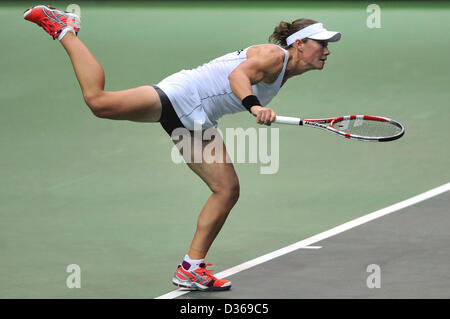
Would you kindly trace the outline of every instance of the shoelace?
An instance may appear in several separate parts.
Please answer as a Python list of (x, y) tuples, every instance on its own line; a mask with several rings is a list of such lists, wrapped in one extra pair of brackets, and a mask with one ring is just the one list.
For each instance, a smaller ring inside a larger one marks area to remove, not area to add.
[(53, 28), (52, 24), (49, 23), (49, 19), (47, 18), (45, 18), (39, 21), (39, 25), (47, 31), (53, 33), (55, 33), (54, 27), (53, 29), (52, 26)]
[(212, 273), (214, 271), (213, 269), (209, 270), (211, 269), (206, 269), (206, 267), (211, 266), (214, 264), (208, 263), (206, 265), (205, 263), (203, 267), (199, 266), (203, 269), (203, 272), (204, 274), (209, 276), (214, 277)]

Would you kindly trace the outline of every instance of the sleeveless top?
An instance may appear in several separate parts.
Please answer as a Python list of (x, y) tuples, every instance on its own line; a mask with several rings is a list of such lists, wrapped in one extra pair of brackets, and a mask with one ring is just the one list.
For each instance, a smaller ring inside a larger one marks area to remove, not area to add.
[[(249, 48), (229, 53), (215, 59), (196, 68), (189, 70), (182, 70), (166, 78), (157, 84), (166, 94), (171, 102), (178, 116), (185, 127), (190, 130), (194, 130), (194, 122), (202, 126), (201, 129), (217, 126), (217, 120), (224, 115), (248, 110), (242, 106), (240, 99), (235, 96), (231, 89), (228, 77), (231, 72), (241, 63), (247, 59), (247, 52)], [(251, 86), (254, 93), (258, 98), (263, 106), (268, 105), (273, 98), (279, 91), (285, 72), (289, 56), (288, 51), (280, 47), (285, 53), (283, 68), (277, 78), (273, 83), (266, 83), (262, 81)]]

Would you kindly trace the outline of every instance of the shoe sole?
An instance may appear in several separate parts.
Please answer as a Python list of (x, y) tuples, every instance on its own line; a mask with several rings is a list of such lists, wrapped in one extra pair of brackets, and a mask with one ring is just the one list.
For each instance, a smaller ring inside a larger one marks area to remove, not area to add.
[(58, 9), (53, 9), (47, 6), (43, 5), (36, 5), (38, 6), (34, 6), (24, 12), (24, 18), (34, 9), (40, 8), (44, 8), (50, 11), (55, 11), (64, 12), (69, 18), (74, 19), (79, 23), (81, 23), (80, 18), (75, 14), (66, 11), (56, 10)]
[(181, 282), (178, 282), (174, 277), (172, 281), (172, 282), (175, 286), (183, 288), (186, 288), (194, 290), (205, 291), (223, 291), (228, 290), (231, 288), (231, 284), (227, 286), (219, 287), (210, 287), (204, 286), (200, 284), (193, 282), (193, 286), (188, 286), (188, 285)]

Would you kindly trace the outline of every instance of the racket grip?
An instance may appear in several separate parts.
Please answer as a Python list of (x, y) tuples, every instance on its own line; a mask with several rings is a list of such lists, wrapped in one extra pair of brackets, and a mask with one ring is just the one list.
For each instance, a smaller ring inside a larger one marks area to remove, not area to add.
[(303, 123), (301, 118), (292, 117), (280, 116), (276, 116), (274, 123), (284, 124), (293, 125), (302, 125)]

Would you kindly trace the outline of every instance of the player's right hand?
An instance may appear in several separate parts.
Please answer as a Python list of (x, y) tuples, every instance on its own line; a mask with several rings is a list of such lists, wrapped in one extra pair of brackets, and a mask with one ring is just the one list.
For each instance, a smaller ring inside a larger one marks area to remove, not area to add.
[(270, 109), (271, 108), (255, 105), (250, 108), (252, 114), (256, 117), (257, 117), (257, 123), (270, 126), (272, 122), (274, 122), (276, 118), (276, 114), (275, 114), (274, 110)]

